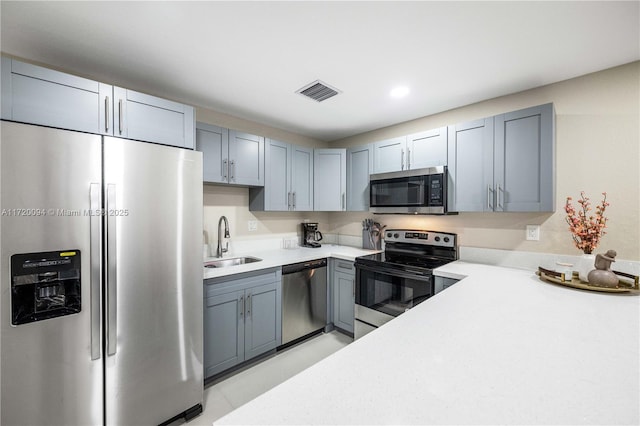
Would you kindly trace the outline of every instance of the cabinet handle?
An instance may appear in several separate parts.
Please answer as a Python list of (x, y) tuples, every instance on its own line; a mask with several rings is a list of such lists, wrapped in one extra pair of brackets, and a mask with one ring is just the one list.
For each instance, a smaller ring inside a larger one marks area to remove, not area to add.
[(244, 298), (242, 295), (239, 300), (239, 313), (240, 319), (242, 319), (244, 314)]
[(250, 292), (247, 296), (246, 300), (247, 304), (246, 316), (247, 318), (251, 316), (252, 302), (251, 295)]
[(105, 99), (105, 132), (108, 132), (109, 130), (109, 96), (106, 96)]
[(355, 291), (356, 293), (355, 286), (355, 279), (356, 278), (352, 279), (352, 288), (353, 292), (352, 297), (353, 295), (353, 299), (355, 302)]
[(492, 196), (492, 190), (491, 185), (488, 185), (487, 188), (487, 206), (488, 210), (493, 210), (493, 207), (491, 202), (493, 197)]
[(119, 134), (122, 134), (123, 130), (123, 103), (121, 98), (119, 101), (119, 109), (118, 107), (119, 115)]
[(227, 180), (228, 161), (227, 159), (226, 159), (223, 160), (222, 169), (222, 174), (223, 180)]
[(341, 198), (341, 208), (344, 212), (345, 208), (345, 194), (343, 191)]
[(235, 160), (231, 160), (230, 163), (230, 180), (234, 181), (235, 179)]
[(404, 149), (401, 149), (401, 170), (404, 170)]
[(501, 198), (500, 194), (502, 191), (503, 195), (502, 199), (504, 199), (504, 192), (499, 183), (497, 185), (496, 198), (497, 196), (497, 206), (500, 210), (504, 210), (503, 202), (501, 202)]
[(407, 170), (410, 170), (411, 168), (411, 152), (410, 148), (407, 148)]
[(288, 192), (287, 198), (288, 206), (288, 210), (291, 210), (291, 192)]
[(293, 210), (297, 209), (296, 208), (296, 192), (292, 192), (293, 206)]

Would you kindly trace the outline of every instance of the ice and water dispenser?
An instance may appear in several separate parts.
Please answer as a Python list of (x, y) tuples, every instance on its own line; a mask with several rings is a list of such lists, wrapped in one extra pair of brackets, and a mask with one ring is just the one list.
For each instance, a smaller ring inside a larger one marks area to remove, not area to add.
[(81, 311), (81, 255), (79, 250), (59, 251), (11, 255), (11, 317), (12, 325), (18, 325), (77, 313)]

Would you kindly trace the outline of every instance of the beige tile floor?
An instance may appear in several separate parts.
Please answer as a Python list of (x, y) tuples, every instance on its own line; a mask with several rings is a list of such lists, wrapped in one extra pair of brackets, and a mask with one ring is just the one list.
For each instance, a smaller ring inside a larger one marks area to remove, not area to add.
[(242, 405), (300, 372), (347, 345), (353, 341), (350, 337), (335, 331), (320, 335), (274, 355), (260, 363), (210, 386), (204, 389), (204, 410), (201, 415), (187, 423), (188, 426), (211, 426), (213, 422)]

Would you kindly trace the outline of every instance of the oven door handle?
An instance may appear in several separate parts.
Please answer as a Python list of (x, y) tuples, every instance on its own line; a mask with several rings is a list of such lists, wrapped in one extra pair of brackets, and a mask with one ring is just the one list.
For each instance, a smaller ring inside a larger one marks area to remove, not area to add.
[(358, 277), (357, 282), (359, 282), (359, 271), (365, 271), (398, 277), (403, 278), (416, 279), (424, 281), (431, 281), (432, 274), (422, 274), (400, 271), (396, 269), (389, 269), (381, 267), (370, 267), (372, 266), (357, 264), (356, 262), (356, 272)]

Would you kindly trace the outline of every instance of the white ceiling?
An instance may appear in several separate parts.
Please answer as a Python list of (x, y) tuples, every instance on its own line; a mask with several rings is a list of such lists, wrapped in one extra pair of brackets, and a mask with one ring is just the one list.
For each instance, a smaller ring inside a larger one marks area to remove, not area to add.
[[(88, 2), (1, 2), (1, 48), (3, 52), (106, 82), (216, 110), (322, 140), (334, 140), (468, 104), (593, 72), (640, 59), (640, 2), (477, 2)], [(294, 92), (317, 78), (343, 91), (340, 95), (318, 104)], [(411, 87), (410, 95), (402, 99), (390, 99), (389, 90), (400, 83)]]

